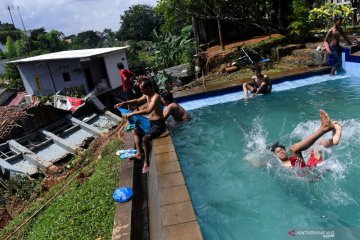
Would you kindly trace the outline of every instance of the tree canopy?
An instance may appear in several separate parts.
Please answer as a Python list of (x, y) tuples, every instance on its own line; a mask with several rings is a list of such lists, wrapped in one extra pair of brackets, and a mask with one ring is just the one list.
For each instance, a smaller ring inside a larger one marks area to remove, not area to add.
[(8, 36), (13, 37), (11, 38), (16, 39), (16, 37), (19, 37), (21, 32), (19, 29), (15, 28), (16, 27), (12, 24), (6, 23), (1, 23), (1, 20), (0, 23), (0, 43), (5, 44)]
[(163, 14), (165, 18), (165, 29), (169, 31), (173, 30), (180, 19), (188, 18), (190, 16), (205, 19), (218, 19), (224, 21), (234, 21), (240, 25), (250, 25), (262, 29), (266, 32), (277, 32), (286, 31), (286, 24), (284, 23), (287, 19), (288, 10), (291, 2), (287, 1), (275, 0), (270, 1), (264, 0), (255, 1), (251, 0), (244, 0), (240, 1), (236, 0), (211, 0), (207, 1), (203, 0), (186, 0), (182, 1), (172, 0), (160, 0), (157, 6), (157, 10)]
[(72, 47), (74, 49), (79, 49), (96, 48), (98, 45), (100, 41), (100, 36), (97, 35), (95, 31), (89, 30), (91, 31), (88, 31), (80, 32), (74, 39)]
[(124, 15), (120, 15), (121, 22), (121, 26), (119, 30), (116, 35), (118, 39), (123, 41), (130, 40), (138, 41), (147, 40), (145, 41), (151, 40), (151, 34), (153, 30), (158, 31), (162, 23), (162, 17), (155, 12), (154, 8), (147, 5), (134, 5), (124, 12)]

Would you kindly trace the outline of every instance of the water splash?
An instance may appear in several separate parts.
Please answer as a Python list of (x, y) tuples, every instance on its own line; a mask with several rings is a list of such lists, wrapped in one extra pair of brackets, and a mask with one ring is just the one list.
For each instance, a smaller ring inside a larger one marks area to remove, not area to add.
[[(267, 138), (268, 133), (264, 128), (262, 123), (263, 121), (261, 117), (257, 117), (253, 120), (252, 124), (256, 131), (249, 131), (244, 133), (247, 139), (246, 148), (245, 150), (246, 154), (243, 159), (250, 163), (252, 166), (259, 167), (265, 167), (270, 175), (273, 168), (277, 168), (273, 173), (276, 177), (291, 180), (310, 182), (318, 181), (324, 178), (329, 178), (332, 183), (345, 179), (349, 169), (353, 167), (353, 160), (356, 156), (352, 151), (352, 147), (354, 143), (359, 143), (360, 139), (360, 120), (354, 119), (339, 121), (338, 122), (343, 126), (340, 144), (331, 148), (325, 148), (322, 146), (317, 144), (305, 151), (302, 152), (305, 160), (309, 159), (312, 149), (314, 149), (321, 152), (325, 161), (309, 171), (305, 179), (300, 172), (300, 174), (286, 168), (281, 168), (281, 163), (267, 148), (268, 145)], [(303, 139), (316, 131), (320, 125), (320, 121), (306, 121), (298, 124), (290, 134), (290, 138), (293, 143), (295, 143)], [(332, 132), (329, 132), (321, 138), (332, 138)]]

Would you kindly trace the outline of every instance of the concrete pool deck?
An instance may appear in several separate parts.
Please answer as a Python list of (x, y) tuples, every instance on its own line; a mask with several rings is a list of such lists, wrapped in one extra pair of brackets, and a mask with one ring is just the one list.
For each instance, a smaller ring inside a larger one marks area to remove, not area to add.
[[(114, 222), (113, 235), (112, 239), (116, 240), (135, 239), (203, 239), (202, 233), (198, 223), (196, 213), (194, 209), (172, 140), (170, 134), (166, 134), (154, 140), (152, 144), (150, 171), (147, 176), (147, 185), (148, 199), (146, 209), (148, 209), (148, 226), (144, 228), (148, 230), (148, 234), (142, 235), (144, 237), (135, 237), (134, 233), (131, 229), (133, 224), (137, 222), (137, 219), (131, 219), (134, 208), (138, 208), (142, 206), (133, 206), (133, 200), (126, 203), (117, 203)], [(280, 82), (288, 78), (312, 75), (326, 74), (330, 72), (331, 67), (314, 67), (276, 74), (272, 74), (270, 77), (273, 82)], [(220, 91), (233, 87), (239, 88), (243, 82), (234, 82), (213, 86), (203, 86), (175, 93), (174, 96), (178, 98), (184, 98), (209, 92)], [(120, 186), (128, 186), (133, 187), (133, 183), (134, 175), (142, 173), (134, 171), (133, 161), (123, 160), (120, 179)], [(134, 144), (131, 134), (127, 134), (125, 140), (124, 148), (131, 148)]]

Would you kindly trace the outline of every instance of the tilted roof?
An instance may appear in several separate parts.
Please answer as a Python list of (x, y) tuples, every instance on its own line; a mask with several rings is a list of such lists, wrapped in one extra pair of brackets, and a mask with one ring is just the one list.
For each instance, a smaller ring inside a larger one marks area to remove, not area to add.
[(101, 48), (90, 49), (74, 50), (64, 51), (46, 54), (41, 55), (22, 59), (11, 61), (7, 63), (22, 63), (27, 62), (44, 61), (53, 60), (68, 59), (72, 59), (85, 58), (100, 55), (123, 51), (129, 47), (125, 46), (123, 47)]

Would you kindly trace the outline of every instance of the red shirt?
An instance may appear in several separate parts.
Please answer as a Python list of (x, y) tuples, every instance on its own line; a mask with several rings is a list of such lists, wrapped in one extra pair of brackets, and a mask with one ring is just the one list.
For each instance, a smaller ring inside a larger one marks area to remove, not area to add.
[[(122, 82), (122, 87), (123, 91), (125, 91), (131, 88), (132, 87), (130, 79), (134, 74), (134, 73), (129, 70), (123, 69), (121, 69), (120, 72), (120, 74)], [(126, 82), (125, 80), (126, 78)]]
[(322, 162), (323, 160), (322, 156), (321, 156), (318, 158), (315, 157), (314, 149), (313, 151), (312, 149), (310, 158), (307, 164), (305, 162), (303, 159), (303, 158), (296, 156), (291, 156), (289, 160), (290, 160), (292, 166), (295, 167), (301, 168), (306, 167), (315, 167), (317, 164)]

